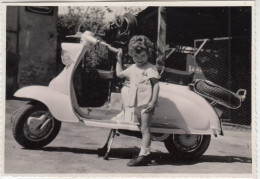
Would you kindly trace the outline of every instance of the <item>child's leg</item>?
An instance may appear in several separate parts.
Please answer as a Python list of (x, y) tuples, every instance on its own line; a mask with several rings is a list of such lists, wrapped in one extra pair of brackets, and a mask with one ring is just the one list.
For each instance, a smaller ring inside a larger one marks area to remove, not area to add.
[(138, 157), (130, 160), (131, 161), (126, 164), (129, 166), (133, 166), (146, 165), (148, 164), (150, 159), (149, 158), (151, 141), (150, 126), (150, 122), (149, 117), (150, 119), (150, 114), (144, 112), (144, 113), (141, 114), (141, 120), (139, 117), (138, 120), (140, 120), (141, 127), (142, 139), (141, 150)]
[(141, 127), (142, 139), (141, 150), (139, 155), (149, 155), (150, 153), (151, 138), (150, 127), (150, 122), (149, 117), (150, 119), (150, 114), (148, 113), (142, 113), (141, 116)]

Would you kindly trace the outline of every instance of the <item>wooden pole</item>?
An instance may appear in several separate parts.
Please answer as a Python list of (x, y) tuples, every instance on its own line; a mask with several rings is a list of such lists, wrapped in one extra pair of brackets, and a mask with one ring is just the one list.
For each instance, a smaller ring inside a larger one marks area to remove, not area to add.
[[(158, 21), (157, 38), (157, 47), (159, 51), (159, 53), (157, 57), (156, 64), (163, 64), (164, 66), (165, 55), (166, 37), (166, 7), (159, 7), (158, 10)], [(158, 61), (160, 60), (161, 62)]]

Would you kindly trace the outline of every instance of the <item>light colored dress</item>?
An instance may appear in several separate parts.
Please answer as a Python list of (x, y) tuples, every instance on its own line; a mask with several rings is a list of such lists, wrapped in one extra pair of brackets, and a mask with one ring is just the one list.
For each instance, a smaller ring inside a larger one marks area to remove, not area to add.
[(139, 107), (145, 105), (146, 105), (151, 101), (152, 95), (152, 88), (150, 80), (151, 78), (155, 78), (159, 79), (161, 77), (160, 76), (155, 66), (147, 62), (147, 63), (139, 67), (134, 64), (130, 66), (130, 67), (120, 73), (125, 77), (128, 78), (130, 82), (129, 87), (128, 94), (122, 94), (123, 101), (125, 106), (132, 107)]
[(142, 113), (146, 112), (146, 105), (151, 101), (152, 95), (152, 86), (150, 80), (150, 78), (155, 78), (159, 79), (161, 77), (160, 76), (155, 66), (149, 63), (149, 62), (143, 65), (144, 66), (139, 67), (134, 64), (129, 67), (125, 70), (120, 73), (129, 80), (129, 83), (123, 87), (121, 91), (121, 95), (124, 106), (124, 110), (119, 114), (111, 120), (118, 122), (118, 123), (122, 123), (127, 122), (125, 123), (139, 124), (138, 118), (140, 118)]

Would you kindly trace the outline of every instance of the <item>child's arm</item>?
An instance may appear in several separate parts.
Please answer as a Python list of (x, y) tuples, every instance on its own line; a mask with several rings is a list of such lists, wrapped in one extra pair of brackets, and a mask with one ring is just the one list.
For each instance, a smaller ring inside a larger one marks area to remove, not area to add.
[(123, 54), (122, 49), (119, 49), (119, 51), (117, 55), (117, 60), (116, 69), (116, 73), (117, 77), (122, 78), (125, 76), (122, 74), (123, 69), (122, 66), (122, 58)]
[(148, 104), (146, 110), (149, 111), (153, 110), (155, 107), (156, 101), (157, 101), (160, 88), (159, 87), (159, 83), (157, 79), (153, 80), (155, 79), (152, 79), (152, 84), (153, 88), (152, 93), (152, 99)]

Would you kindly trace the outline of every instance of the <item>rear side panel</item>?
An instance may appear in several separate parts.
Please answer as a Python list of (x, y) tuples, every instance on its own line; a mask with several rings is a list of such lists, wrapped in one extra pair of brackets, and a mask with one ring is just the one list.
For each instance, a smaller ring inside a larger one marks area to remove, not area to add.
[(216, 113), (214, 109), (210, 105), (204, 98), (189, 90), (188, 86), (175, 85), (175, 84), (160, 83), (160, 92), (158, 100), (158, 105), (155, 110), (155, 118), (154, 123), (159, 123), (174, 127), (175, 128), (179, 128), (184, 130), (188, 133), (200, 133), (203, 131), (212, 131), (212, 129), (221, 130), (219, 118)]

